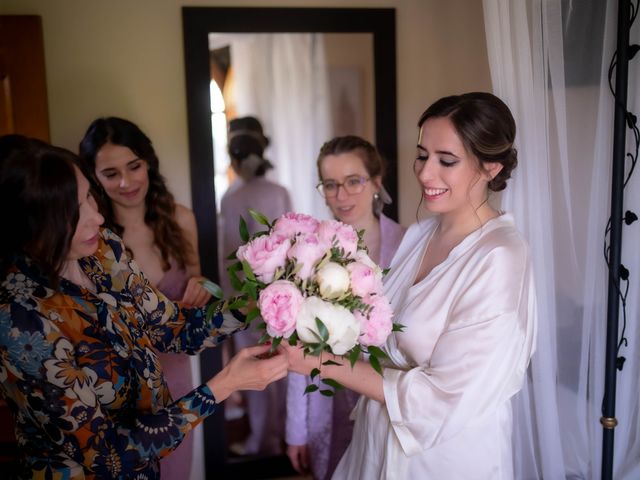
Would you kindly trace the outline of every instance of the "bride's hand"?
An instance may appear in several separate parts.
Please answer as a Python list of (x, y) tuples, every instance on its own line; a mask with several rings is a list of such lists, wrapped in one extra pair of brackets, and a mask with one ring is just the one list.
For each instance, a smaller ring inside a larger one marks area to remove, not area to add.
[(303, 349), (301, 345), (291, 346), (286, 342), (282, 342), (280, 346), (286, 352), (289, 363), (289, 370), (304, 375), (309, 375), (314, 368), (320, 368), (321, 360), (320, 362), (320, 357), (311, 355), (304, 355)]

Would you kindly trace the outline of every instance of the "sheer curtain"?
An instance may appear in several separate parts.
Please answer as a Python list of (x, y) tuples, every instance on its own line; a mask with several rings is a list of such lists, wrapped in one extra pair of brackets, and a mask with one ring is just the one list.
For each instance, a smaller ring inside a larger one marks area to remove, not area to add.
[(210, 39), (210, 49), (229, 45), (235, 81), (234, 87), (235, 107), (238, 116), (253, 115), (260, 119), (271, 142), (265, 154), (275, 167), (270, 175), (273, 179), (289, 189), (295, 210), (324, 218), (328, 215), (322, 199), (314, 189), (317, 178), (315, 162), (320, 146), (330, 137), (330, 101), (328, 91), (328, 80), (323, 34), (211, 34)]
[[(514, 400), (514, 438), (516, 479), (600, 478), (602, 431), (599, 421), (603, 394), (606, 327), (607, 274), (603, 248), (610, 204), (613, 115), (613, 97), (607, 84), (607, 71), (615, 48), (617, 3), (597, 0), (484, 0), (484, 16), (493, 89), (512, 109), (518, 126), (517, 145), (520, 162), (511, 185), (501, 199), (504, 210), (512, 211), (531, 246), (538, 289), (540, 329), (537, 349), (524, 390)], [(619, 353), (627, 359), (623, 370), (618, 373), (614, 469), (615, 479), (640, 479), (640, 423), (638, 414), (640, 365), (639, 331), (640, 275), (640, 225), (624, 226), (622, 262), (631, 272), (626, 309), (626, 337), (630, 341)], [(625, 209), (640, 211), (640, 180), (636, 174), (625, 189)], [(631, 62), (629, 76), (629, 110), (639, 112), (640, 94), (637, 87), (638, 66)], [(637, 24), (631, 31), (631, 44), (640, 41)]]

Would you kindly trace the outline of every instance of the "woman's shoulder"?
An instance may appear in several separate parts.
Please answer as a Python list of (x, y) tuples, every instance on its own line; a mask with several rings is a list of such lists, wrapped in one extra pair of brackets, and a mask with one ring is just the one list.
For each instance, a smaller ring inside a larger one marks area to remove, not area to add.
[(518, 230), (511, 215), (504, 214), (485, 224), (471, 250), (471, 258), (476, 259), (469, 265), (474, 265), (479, 274), (490, 277), (507, 285), (515, 286), (524, 280), (526, 272), (530, 270), (530, 254), (528, 245), (522, 234)]
[(380, 229), (382, 233), (386, 235), (388, 231), (388, 233), (395, 236), (403, 236), (407, 230), (407, 228), (383, 214), (380, 214)]
[(175, 219), (181, 229), (186, 231), (190, 231), (196, 228), (196, 221), (195, 216), (192, 210), (185, 206), (181, 204), (176, 204), (175, 213)]
[(524, 237), (517, 228), (512, 214), (505, 213), (490, 221), (483, 227), (478, 244), (480, 250), (484, 251), (485, 255), (489, 251), (496, 250), (501, 252), (506, 255), (512, 260), (516, 257), (519, 258), (527, 258), (530, 250)]

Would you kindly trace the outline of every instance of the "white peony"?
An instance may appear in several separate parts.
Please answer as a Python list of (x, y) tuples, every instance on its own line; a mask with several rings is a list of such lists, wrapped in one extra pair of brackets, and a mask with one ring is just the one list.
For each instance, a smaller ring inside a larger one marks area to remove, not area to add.
[(296, 331), (299, 339), (307, 343), (319, 343), (320, 336), (315, 319), (319, 318), (327, 328), (329, 335), (327, 342), (334, 354), (343, 355), (357, 344), (360, 333), (360, 324), (353, 314), (347, 308), (324, 301), (318, 297), (313, 296), (305, 299), (297, 318)]
[(321, 296), (326, 299), (336, 299), (346, 293), (350, 285), (350, 275), (347, 269), (337, 263), (329, 262), (318, 270), (315, 278), (318, 284)]

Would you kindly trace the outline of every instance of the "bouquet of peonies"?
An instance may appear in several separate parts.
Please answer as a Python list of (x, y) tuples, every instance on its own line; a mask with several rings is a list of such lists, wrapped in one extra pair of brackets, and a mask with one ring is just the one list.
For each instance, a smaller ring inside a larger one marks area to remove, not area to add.
[[(245, 219), (240, 219), (240, 234), (245, 244), (228, 258), (238, 260), (228, 268), (231, 283), (240, 294), (225, 301), (225, 308), (247, 308), (247, 323), (259, 317), (263, 322), (258, 326), (266, 330), (260, 342), (271, 340), (274, 350), (284, 338), (292, 345), (300, 341), (306, 354), (318, 356), (322, 365), (322, 352), (328, 352), (348, 358), (353, 365), (362, 353), (366, 353), (373, 368), (382, 373), (379, 360), (387, 355), (379, 348), (393, 330), (400, 330), (402, 326), (392, 323), (392, 310), (388, 300), (382, 293), (384, 272), (369, 257), (360, 232), (348, 225), (334, 220), (319, 221), (305, 214), (286, 213), (272, 223), (262, 214), (250, 210), (252, 217), (267, 228), (249, 237)], [(324, 384), (338, 389), (342, 386), (330, 379), (323, 379)], [(313, 384), (307, 388), (307, 393), (319, 389)], [(325, 395), (332, 395), (334, 390), (320, 390)], [(312, 378), (320, 373), (319, 369), (313, 369)]]

